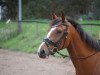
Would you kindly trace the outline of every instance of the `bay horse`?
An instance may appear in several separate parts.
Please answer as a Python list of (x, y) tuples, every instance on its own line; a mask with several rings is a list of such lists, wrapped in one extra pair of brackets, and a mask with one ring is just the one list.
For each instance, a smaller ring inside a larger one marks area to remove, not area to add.
[(43, 39), (43, 41), (38, 50), (38, 54), (40, 58), (49, 58), (47, 57), (51, 54), (55, 54), (54, 53), (65, 48), (67, 48), (68, 51), (71, 59), (76, 71), (76, 75), (100, 75), (100, 46), (98, 42), (88, 35), (78, 23), (71, 19), (66, 19), (64, 13), (62, 13), (61, 18), (57, 17), (56, 14), (52, 14), (52, 20), (50, 24), (50, 28), (51, 27), (45, 39)]

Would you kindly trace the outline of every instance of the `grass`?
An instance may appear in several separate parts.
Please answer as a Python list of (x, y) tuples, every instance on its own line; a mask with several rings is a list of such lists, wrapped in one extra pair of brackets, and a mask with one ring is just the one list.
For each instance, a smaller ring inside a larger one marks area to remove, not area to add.
[(83, 27), (85, 31), (86, 32), (95, 39), (98, 40), (100, 31), (100, 26), (85, 26)]
[[(0, 42), (0, 46), (3, 48), (6, 48), (12, 50), (19, 50), (27, 52), (36, 52), (40, 43), (41, 43), (43, 38), (46, 34), (48, 32), (46, 32), (48, 29), (48, 24), (42, 23), (43, 24), (39, 23), (38, 24), (33, 22), (34, 23), (24, 23), (26, 22), (22, 23), (23, 32), (15, 37), (11, 39), (9, 39), (1, 43)], [(5, 27), (3, 28), (6, 28), (6, 24)], [(17, 25), (13, 26), (16, 27), (16, 26)], [(37, 29), (38, 27), (38, 31)], [(38, 26), (39, 25), (41, 26)], [(2, 35), (3, 37), (3, 34)]]
[(16, 35), (17, 35), (17, 30), (16, 23), (12, 22), (14, 23), (10, 22), (11, 23), (7, 24), (4, 22), (0, 22), (0, 33), (1, 37), (0, 35), (0, 41), (4, 41), (10, 39)]
[[(17, 28), (16, 24), (17, 26), (16, 22), (12, 22), (9, 24), (5, 24), (5, 22), (0, 22), (0, 30), (4, 30), (5, 31), (7, 29), (11, 30), (12, 32), (11, 31), (8, 35), (7, 32), (6, 32), (1, 33), (0, 31), (1, 38), (2, 40), (1, 39), (0, 42), (0, 47), (9, 49), (15, 51), (22, 51), (26, 52), (31, 53), (31, 52), (36, 53), (38, 48), (40, 44), (43, 40), (43, 39), (46, 35), (49, 27), (49, 23), (41, 23), (33, 22), (31, 23), (23, 22), (22, 25), (23, 30), (21, 34), (17, 35), (16, 32)], [(98, 34), (100, 30), (100, 26), (94, 26), (92, 27), (93, 29), (93, 37), (98, 38)], [(100, 24), (100, 21), (94, 21), (88, 22), (90, 21), (84, 21), (80, 23), (88, 23), (86, 22), (91, 23), (96, 23)], [(85, 31), (86, 31), (90, 33), (91, 33), (90, 29), (91, 27), (86, 26), (84, 27)], [(8, 37), (9, 35), (12, 36), (10, 35), (15, 35), (13, 38), (13, 36), (10, 38), (3, 41), (2, 41), (4, 39), (6, 39), (3, 37)], [(63, 52), (62, 50), (62, 53), (66, 53), (65, 49)], [(15, 31), (15, 32), (13, 31), (14, 29)]]

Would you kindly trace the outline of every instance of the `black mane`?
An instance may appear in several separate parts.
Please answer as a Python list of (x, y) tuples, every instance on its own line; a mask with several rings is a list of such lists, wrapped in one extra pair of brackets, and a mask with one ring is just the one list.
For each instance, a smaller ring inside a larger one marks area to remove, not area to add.
[[(69, 22), (70, 22), (79, 33), (83, 41), (84, 41), (90, 46), (97, 51), (100, 51), (100, 46), (98, 42), (98, 41), (95, 40), (86, 33), (81, 26), (81, 25), (78, 24), (78, 23), (71, 19), (67, 19), (68, 21)], [(60, 22), (61, 22), (61, 19), (55, 19), (57, 20), (53, 20), (51, 23), (51, 26), (56, 25)]]

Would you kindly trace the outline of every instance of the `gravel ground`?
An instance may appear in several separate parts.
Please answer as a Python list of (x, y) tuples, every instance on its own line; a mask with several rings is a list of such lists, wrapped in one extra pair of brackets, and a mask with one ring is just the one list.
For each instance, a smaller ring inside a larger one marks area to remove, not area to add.
[(15, 52), (7, 50), (1, 49), (0, 50), (0, 75), (74, 75), (75, 73), (74, 68), (70, 59), (68, 58), (62, 59), (64, 58), (55, 58), (51, 56), (50, 55), (49, 59), (43, 59), (39, 58), (37, 54), (29, 54), (21, 52)]

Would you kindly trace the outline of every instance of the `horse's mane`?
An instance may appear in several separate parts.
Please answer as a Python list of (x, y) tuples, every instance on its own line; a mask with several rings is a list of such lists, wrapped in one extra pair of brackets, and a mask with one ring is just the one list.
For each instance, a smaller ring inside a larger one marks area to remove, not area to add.
[[(100, 46), (98, 42), (98, 41), (95, 40), (84, 31), (80, 24), (79, 24), (73, 20), (71, 19), (67, 19), (68, 23), (69, 21), (79, 33), (83, 41), (84, 41), (90, 46), (97, 51), (100, 51)], [(60, 22), (61, 22), (61, 19), (57, 19), (55, 20), (54, 20), (51, 22), (51, 26), (56, 25)]]

